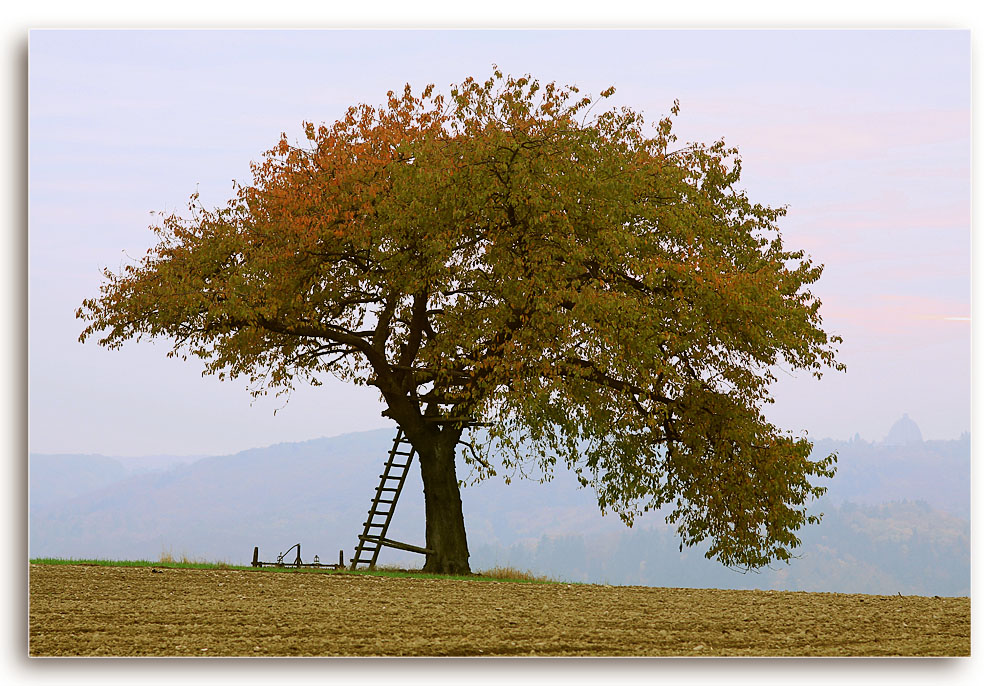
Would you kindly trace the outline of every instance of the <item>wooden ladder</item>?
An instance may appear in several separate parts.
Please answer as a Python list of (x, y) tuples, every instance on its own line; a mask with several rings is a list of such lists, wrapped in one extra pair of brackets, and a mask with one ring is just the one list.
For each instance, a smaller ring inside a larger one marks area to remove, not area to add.
[(370, 570), (374, 568), (378, 556), (383, 546), (424, 554), (432, 552), (424, 548), (392, 540), (385, 537), (404, 482), (415, 454), (415, 448), (407, 439), (400, 427), (395, 438), (378, 485), (362, 533), (358, 536), (359, 542), (351, 562), (351, 570), (357, 569), (358, 565), (367, 564)]

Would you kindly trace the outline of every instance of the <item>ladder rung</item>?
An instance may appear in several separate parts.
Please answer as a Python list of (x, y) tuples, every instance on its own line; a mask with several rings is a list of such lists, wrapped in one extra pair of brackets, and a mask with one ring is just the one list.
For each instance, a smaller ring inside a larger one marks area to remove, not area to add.
[(386, 516), (392, 514), (388, 511), (379, 511), (373, 508), (373, 509), (369, 511), (369, 515), (377, 515)]
[(373, 498), (372, 500), (371, 498), (371, 502), (392, 503), (395, 501), (391, 499), (389, 500), (377, 498)]
[(396, 467), (405, 469), (408, 465), (405, 463), (395, 463), (390, 461), (388, 462), (384, 462), (383, 464), (388, 467), (393, 468), (391, 467)]
[(402, 480), (404, 476), (393, 476), (385, 474), (381, 477), (384, 479)]
[(397, 488), (384, 487), (376, 490), (384, 491), (397, 492), (401, 489)]
[(352, 559), (352, 563), (355, 565), (362, 564), (371, 564), (371, 560), (369, 559)]
[(376, 523), (370, 521), (366, 523), (366, 527), (371, 528), (383, 528), (387, 526), (387, 524), (385, 523)]

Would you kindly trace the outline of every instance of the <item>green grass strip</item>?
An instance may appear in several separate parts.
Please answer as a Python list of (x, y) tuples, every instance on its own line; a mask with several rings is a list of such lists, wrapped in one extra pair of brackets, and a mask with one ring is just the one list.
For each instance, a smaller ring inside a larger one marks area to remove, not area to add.
[(489, 574), (495, 570), (488, 570), (484, 573), (469, 575), (450, 575), (426, 573), (416, 570), (379, 569), (372, 570), (322, 569), (303, 567), (256, 567), (218, 562), (172, 561), (157, 562), (145, 560), (122, 560), (55, 558), (31, 558), (29, 564), (50, 565), (77, 565), (115, 567), (135, 567), (187, 569), (234, 570), (261, 572), (327, 574), (427, 579), (481, 581), (538, 584), (564, 584), (569, 583), (545, 578), (536, 578), (527, 573), (503, 569), (500, 575)]

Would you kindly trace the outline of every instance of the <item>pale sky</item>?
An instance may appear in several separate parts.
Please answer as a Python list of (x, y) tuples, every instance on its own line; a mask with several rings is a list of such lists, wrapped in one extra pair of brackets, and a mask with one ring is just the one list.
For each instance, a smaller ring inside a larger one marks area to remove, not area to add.
[(232, 194), (232, 179), (247, 180), (248, 166), (284, 132), (299, 137), (301, 121), (335, 121), (351, 103), (381, 103), (387, 90), (433, 83), (443, 88), (468, 76), (485, 77), (494, 62), (507, 73), (572, 84), (594, 94), (614, 84), (614, 103), (639, 109), (653, 122), (678, 98), (682, 107), (674, 128), (681, 141), (724, 139), (742, 150), (745, 189), (756, 201), (790, 208), (782, 225), (786, 246), (804, 249), (827, 268), (815, 291), (822, 297), (825, 329), (846, 339), (840, 352), (848, 373), (828, 373), (821, 382), (782, 375), (767, 415), (783, 428), (817, 437), (881, 439), (904, 411), (919, 424), (925, 438), (954, 438), (970, 428), (970, 96), (969, 32), (962, 31), (374, 31), (286, 32), (32, 31), (29, 48), (29, 447), (32, 452), (85, 452), (111, 455), (212, 454), (386, 426), (376, 392), (332, 381), (319, 388), (301, 388), (286, 401), (250, 400), (243, 384), (203, 378), (197, 363), (165, 359), (166, 345), (141, 342), (113, 352), (76, 341), (82, 327), (73, 315), (83, 298), (96, 295), (102, 266), (117, 266), (151, 246), (150, 212), (182, 210), (196, 188), (204, 205), (223, 204)]

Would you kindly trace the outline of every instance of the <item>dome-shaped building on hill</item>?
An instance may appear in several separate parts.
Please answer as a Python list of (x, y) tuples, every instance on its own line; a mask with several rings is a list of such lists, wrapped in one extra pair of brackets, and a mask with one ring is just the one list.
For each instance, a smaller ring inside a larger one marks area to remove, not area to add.
[(908, 414), (904, 413), (902, 417), (893, 424), (883, 442), (886, 445), (905, 445), (915, 443), (919, 443), (923, 441), (921, 432), (916, 422), (909, 418)]

